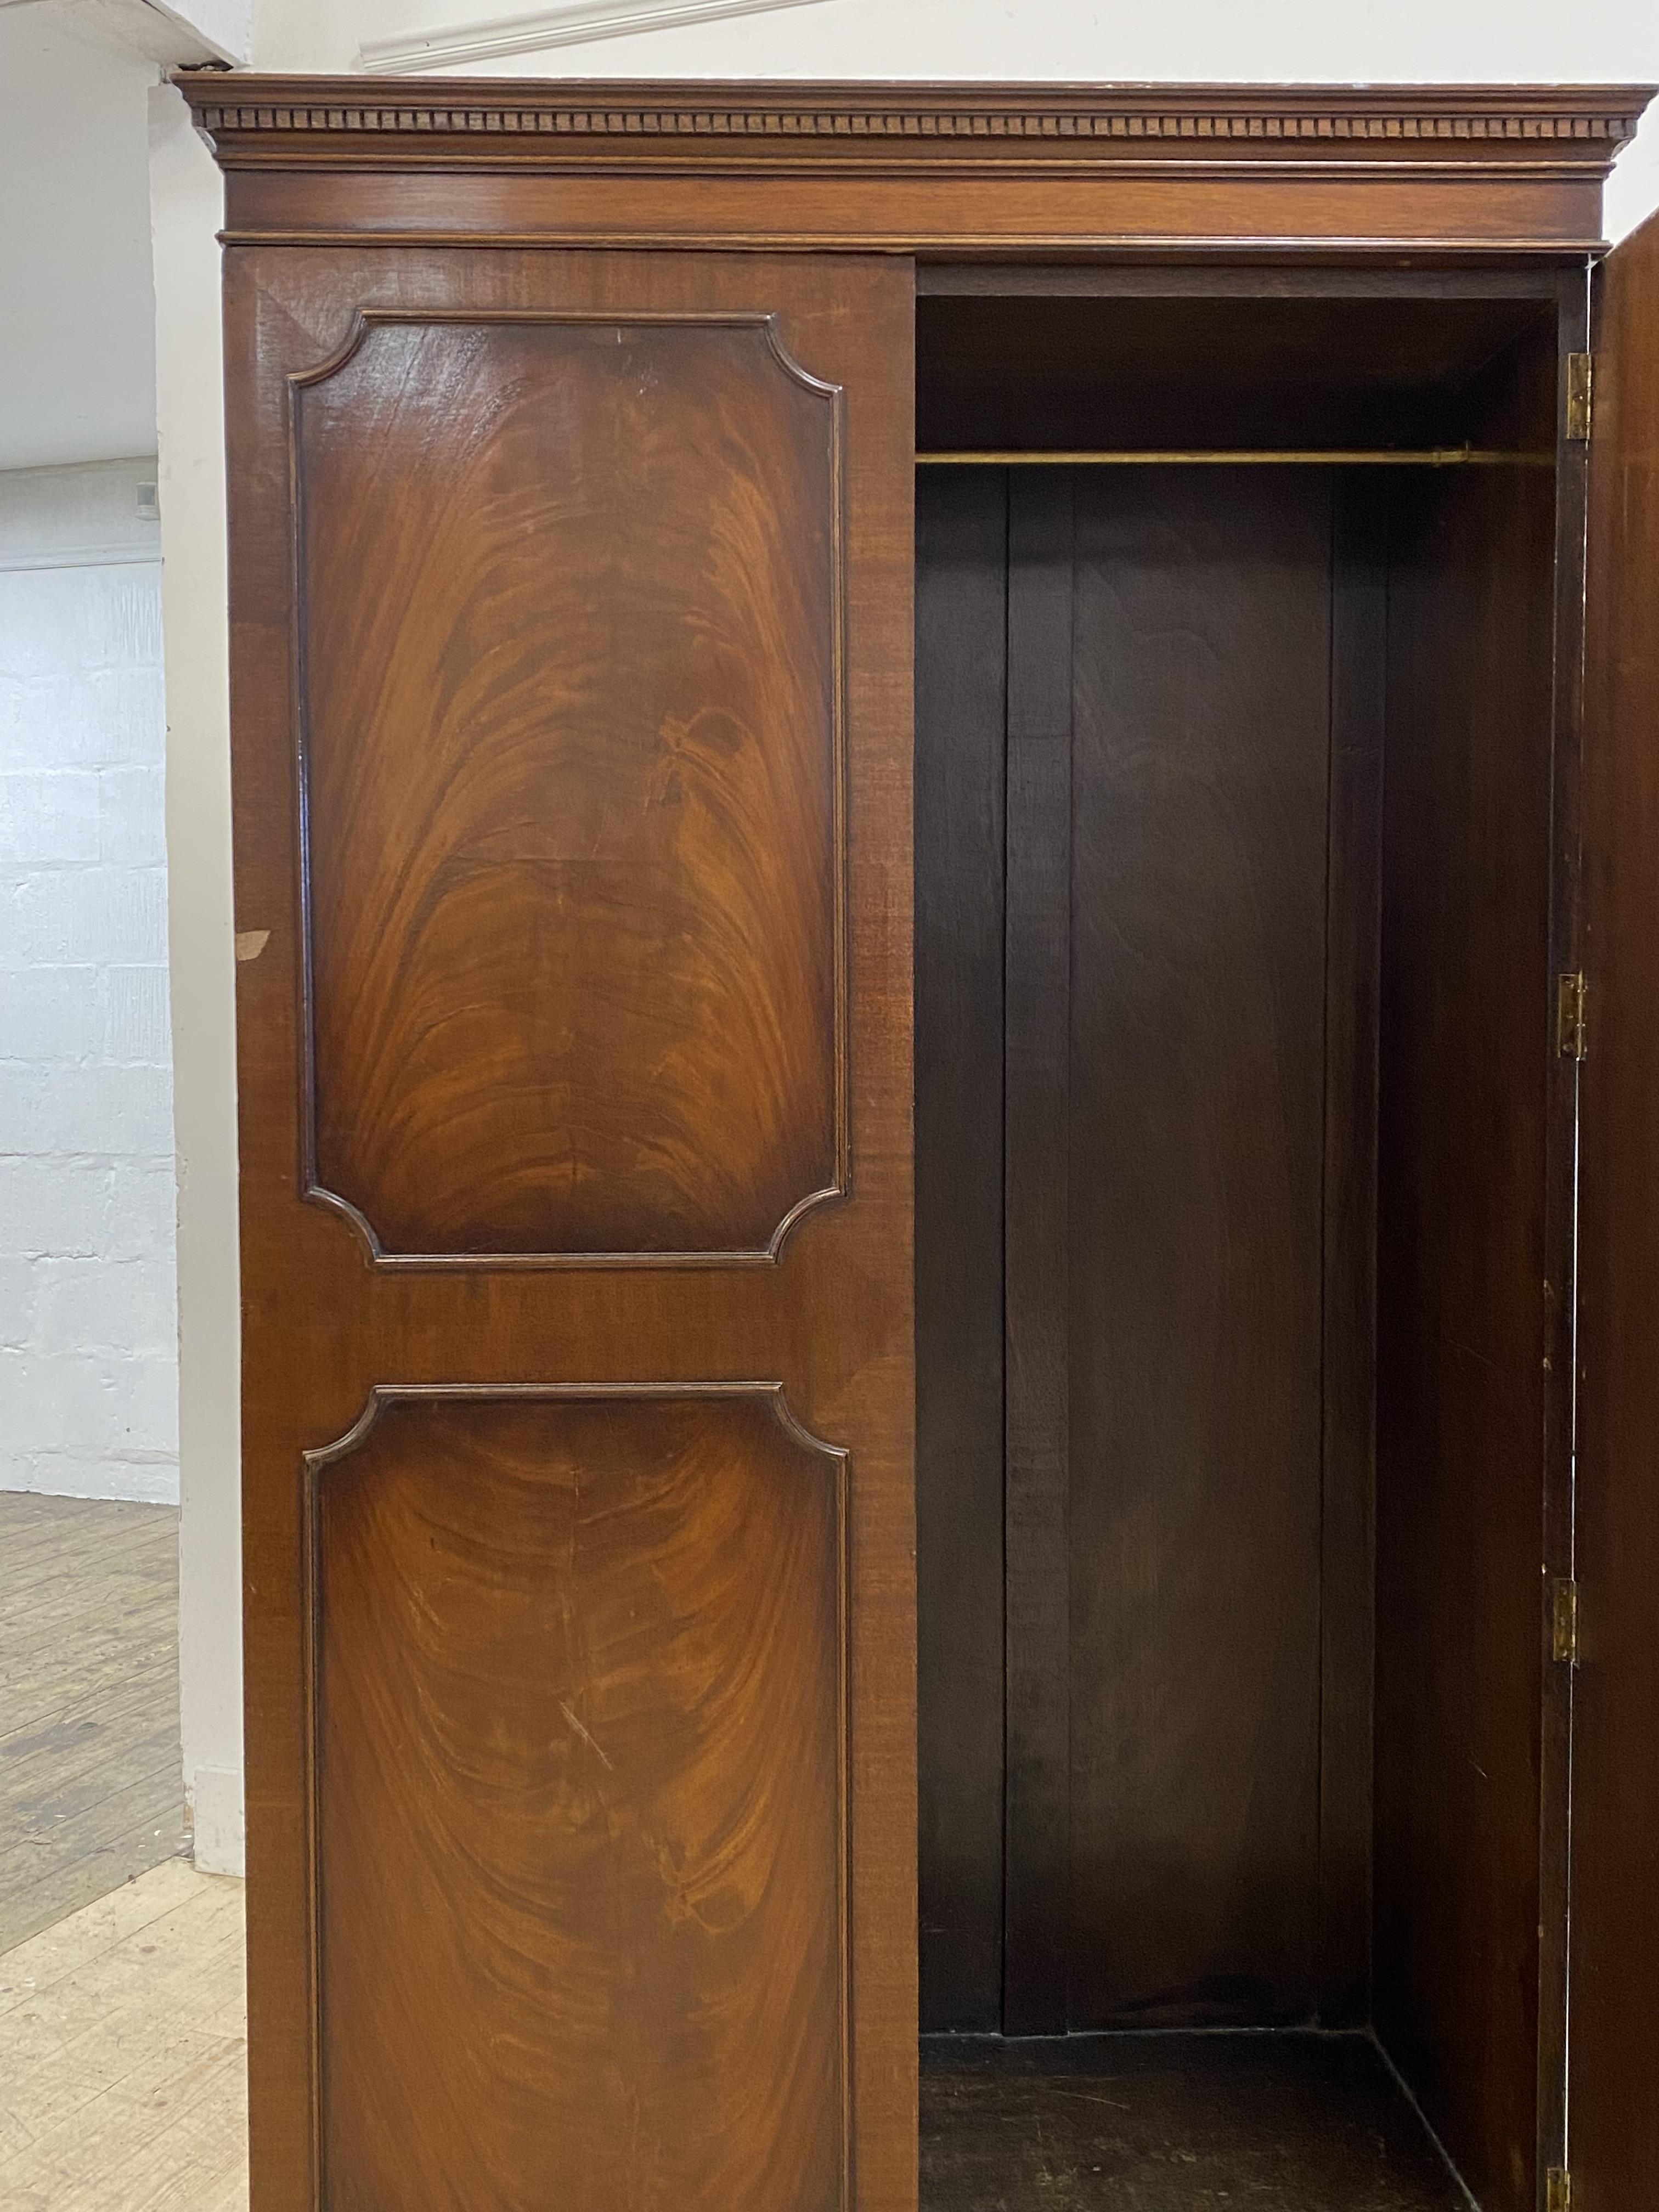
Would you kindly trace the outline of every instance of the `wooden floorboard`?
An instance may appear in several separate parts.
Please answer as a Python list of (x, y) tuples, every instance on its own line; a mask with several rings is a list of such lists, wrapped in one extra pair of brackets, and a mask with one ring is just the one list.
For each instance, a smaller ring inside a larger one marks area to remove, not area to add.
[(204, 1875), (177, 1858), (165, 1862), (0, 1958), (0, 2199), (9, 2212), (245, 2212), (248, 2202), (242, 1884)]
[(1006, 2043), (976, 2038), (927, 2038), (921, 2047), (921, 2212), (1468, 2212), (1469, 2201), (1368, 2037), (1294, 2033), (1126, 2034)]
[(2, 1954), (185, 1849), (178, 1685), (178, 1512), (164, 1506), (0, 1493), (0, 1928)]

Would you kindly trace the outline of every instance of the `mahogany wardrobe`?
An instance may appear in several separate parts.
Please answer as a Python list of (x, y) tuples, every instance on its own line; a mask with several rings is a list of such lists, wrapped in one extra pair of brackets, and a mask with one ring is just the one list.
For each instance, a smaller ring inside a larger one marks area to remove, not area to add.
[(253, 2212), (1649, 2212), (1659, 2188), (1659, 225), (1602, 256), (1601, 185), (1647, 99), (1642, 89), (951, 88), (269, 79), (200, 73), (180, 82), (224, 168), (234, 803), (239, 967), (251, 2098)]

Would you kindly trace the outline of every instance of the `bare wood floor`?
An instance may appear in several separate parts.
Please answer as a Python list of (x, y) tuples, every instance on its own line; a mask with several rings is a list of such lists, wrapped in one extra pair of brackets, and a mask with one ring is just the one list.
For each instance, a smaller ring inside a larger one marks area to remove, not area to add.
[(0, 1492), (0, 1954), (184, 1849), (178, 1678), (178, 1513), (173, 1508)]
[(246, 2212), (247, 2196), (242, 1885), (198, 1875), (184, 1857), (178, 1674), (178, 1514), (171, 1508), (0, 1493), (0, 2200), (9, 2212)]
[(9, 2212), (245, 2212), (248, 2202), (242, 1883), (198, 1874), (186, 1861), (172, 1858), (0, 1958), (0, 2201)]

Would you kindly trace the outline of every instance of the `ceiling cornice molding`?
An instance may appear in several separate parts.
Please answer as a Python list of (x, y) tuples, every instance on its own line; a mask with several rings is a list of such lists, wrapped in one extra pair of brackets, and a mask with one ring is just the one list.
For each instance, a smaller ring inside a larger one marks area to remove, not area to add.
[(360, 50), (361, 67), (370, 74), (402, 76), (429, 69), (444, 69), (577, 44), (584, 44), (806, 5), (823, 4), (823, 0), (562, 0), (564, 4), (366, 41)]
[(199, 125), (226, 162), (344, 158), (373, 140), (382, 157), (396, 149), (420, 165), (454, 159), (557, 164), (579, 151), (597, 163), (631, 157), (782, 161), (803, 141), (812, 142), (815, 159), (915, 160), (1218, 158), (1297, 161), (1428, 160), (1435, 163), (1553, 163), (1600, 174), (1634, 131), (1650, 90), (1627, 87), (1290, 87), (726, 83), (426, 78), (383, 85), (364, 77), (289, 77), (214, 74), (180, 77)]

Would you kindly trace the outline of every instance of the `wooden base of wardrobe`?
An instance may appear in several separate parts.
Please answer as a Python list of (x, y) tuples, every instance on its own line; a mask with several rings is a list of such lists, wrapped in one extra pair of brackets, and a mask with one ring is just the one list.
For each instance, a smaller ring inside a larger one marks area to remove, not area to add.
[(1123, 2034), (1035, 2039), (937, 2036), (922, 2041), (921, 2166), (922, 2212), (1004, 2212), (1006, 2207), (1044, 2205), (1054, 2212), (1097, 2212), (1132, 2203), (1139, 2212), (1199, 2212), (1231, 2203), (1259, 2212), (1465, 2212), (1471, 2201), (1368, 2035), (1286, 2033)]

